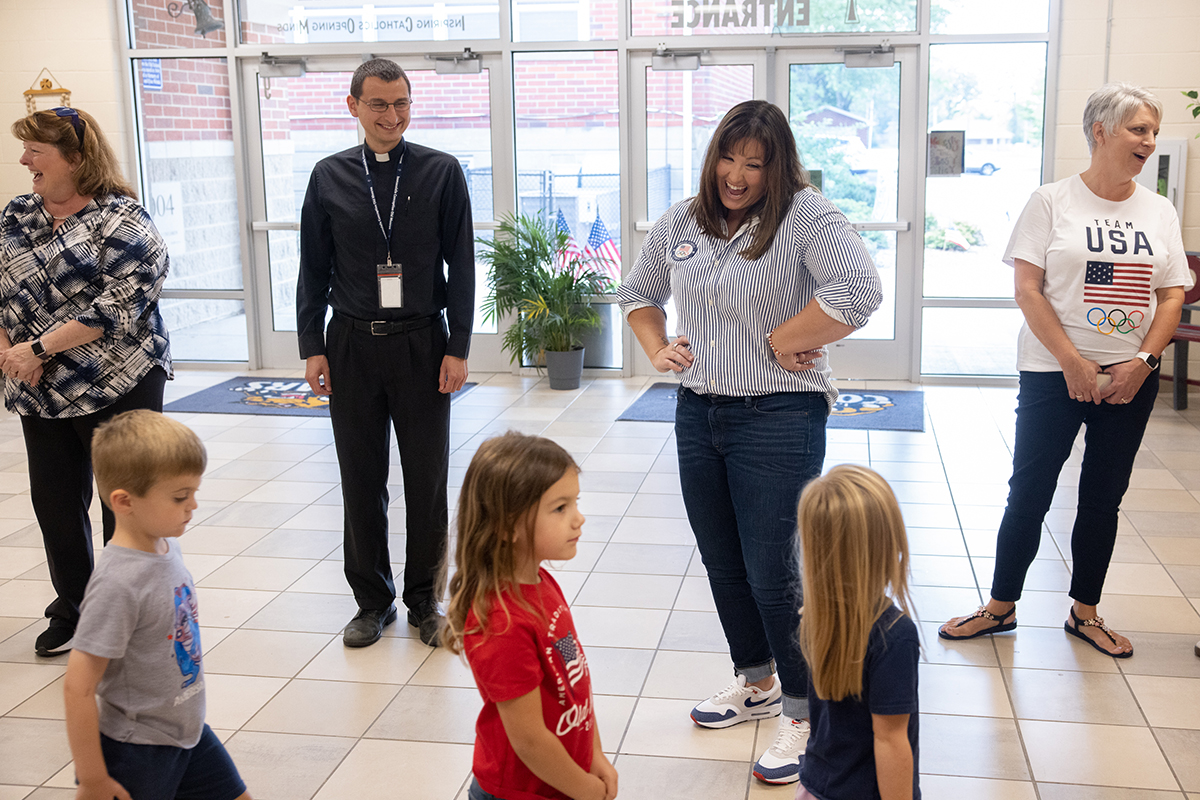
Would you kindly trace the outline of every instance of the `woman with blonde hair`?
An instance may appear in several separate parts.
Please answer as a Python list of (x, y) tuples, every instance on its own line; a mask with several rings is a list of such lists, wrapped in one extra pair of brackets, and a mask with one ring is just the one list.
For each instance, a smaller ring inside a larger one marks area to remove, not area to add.
[(840, 465), (810, 483), (801, 497), (798, 514), (805, 598), (800, 629), (800, 644), (808, 664), (812, 687), (809, 698), (812, 730), (800, 775), (802, 787), (796, 800), (871, 800), (912, 800), (920, 797), (918, 774), (918, 678), (919, 638), (912, 616), (908, 584), (909, 557), (905, 527), (894, 493), (882, 477), (864, 466)]
[[(42, 657), (68, 652), (93, 562), (91, 525), (88, 512), (92, 497), (90, 446), (93, 429), (113, 415), (136, 408), (161, 411), (164, 386), (172, 371), (166, 330), (157, 305), (169, 265), (165, 244), (119, 169), (117, 159), (94, 118), (83, 111), (62, 107), (36, 112), (15, 122), (10, 131), (24, 144), (20, 162), (32, 174), (32, 193), (13, 198), (0, 216), (0, 368), (6, 377), (4, 396), (6, 408), (20, 416), (27, 451), (32, 504), (42, 534), (56, 598), (46, 610), (49, 628), (37, 637), (34, 651)], [(103, 542), (110, 540), (115, 526), (111, 510), (103, 508)]]

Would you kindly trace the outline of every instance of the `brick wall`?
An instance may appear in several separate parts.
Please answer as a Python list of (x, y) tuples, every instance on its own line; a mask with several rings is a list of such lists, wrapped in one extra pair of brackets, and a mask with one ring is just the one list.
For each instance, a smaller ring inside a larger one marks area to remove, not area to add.
[[(704, 67), (694, 72), (673, 71), (653, 73), (648, 71), (650, 76), (647, 82), (647, 110), (655, 112), (662, 109), (680, 109), (685, 79), (692, 82), (692, 114), (697, 121), (718, 122), (731, 107), (753, 96), (753, 66), (733, 66)], [(677, 113), (648, 113), (647, 124), (651, 127), (683, 125), (681, 116)]]
[[(197, 20), (193, 12), (185, 7), (179, 17), (173, 17), (168, 13), (166, 0), (134, 0), (131, 4), (131, 19), (134, 30), (134, 46), (150, 48), (179, 48), (216, 47), (225, 45), (224, 27), (203, 36), (196, 34)], [(212, 0), (207, 4), (212, 16), (217, 22), (223, 22), (223, 10), (221, 0)]]
[(518, 56), (514, 60), (514, 91), (517, 128), (544, 128), (616, 127), (619, 123), (618, 109), (617, 56), (614, 51), (599, 51), (568, 59), (542, 59)]
[(139, 92), (144, 138), (146, 142), (169, 141), (232, 139), (232, 125), (227, 67), (225, 58), (206, 59), (161, 59), (162, 90), (146, 90), (139, 65)]

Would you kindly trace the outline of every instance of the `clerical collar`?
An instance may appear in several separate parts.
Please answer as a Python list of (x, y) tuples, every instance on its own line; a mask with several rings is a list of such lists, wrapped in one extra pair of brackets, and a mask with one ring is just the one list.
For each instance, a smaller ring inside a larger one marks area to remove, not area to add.
[(375, 162), (384, 163), (391, 161), (394, 153), (398, 158), (403, 156), (406, 144), (403, 138), (391, 151), (383, 153), (372, 152)]

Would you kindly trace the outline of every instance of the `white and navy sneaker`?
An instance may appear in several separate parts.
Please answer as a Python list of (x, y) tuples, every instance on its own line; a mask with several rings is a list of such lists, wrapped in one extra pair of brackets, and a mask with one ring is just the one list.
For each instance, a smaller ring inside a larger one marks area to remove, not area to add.
[(754, 776), (765, 783), (774, 784), (789, 784), (799, 780), (800, 768), (811, 728), (809, 721), (792, 719), (781, 715), (779, 729), (774, 742), (763, 754), (755, 764), (753, 772)]
[(742, 722), (779, 716), (782, 708), (782, 694), (779, 680), (775, 679), (770, 690), (763, 690), (747, 684), (745, 676), (739, 674), (733, 684), (694, 707), (691, 717), (696, 724), (702, 727), (717, 729), (729, 727)]

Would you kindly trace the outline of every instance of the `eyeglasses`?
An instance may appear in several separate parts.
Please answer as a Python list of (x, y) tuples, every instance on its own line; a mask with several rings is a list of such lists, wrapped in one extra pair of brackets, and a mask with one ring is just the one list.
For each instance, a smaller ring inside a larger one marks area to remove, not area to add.
[(399, 113), (408, 109), (412, 103), (411, 98), (402, 98), (391, 103), (380, 100), (362, 101), (372, 112), (381, 113), (386, 112), (390, 106), (394, 106)]
[(78, 138), (80, 151), (84, 150), (84, 137), (85, 123), (76, 110), (68, 107), (58, 107), (51, 109), (59, 118), (64, 117), (69, 120)]

